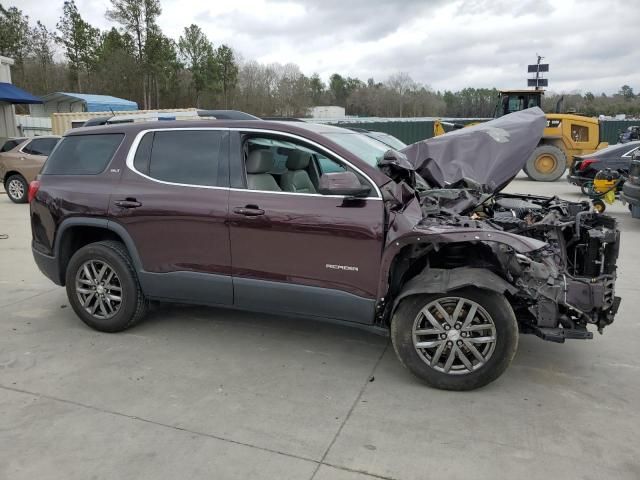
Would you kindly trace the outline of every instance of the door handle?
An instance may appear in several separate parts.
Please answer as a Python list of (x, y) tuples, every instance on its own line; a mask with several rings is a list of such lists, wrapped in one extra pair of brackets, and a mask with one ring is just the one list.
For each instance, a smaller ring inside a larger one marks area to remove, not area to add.
[(254, 205), (248, 205), (245, 207), (235, 207), (233, 210), (234, 213), (250, 217), (260, 216), (265, 214), (265, 210), (261, 209)]
[(115, 205), (121, 208), (129, 209), (130, 208), (137, 208), (141, 206), (142, 206), (142, 204), (134, 199), (128, 199), (124, 200), (119, 200), (114, 202)]

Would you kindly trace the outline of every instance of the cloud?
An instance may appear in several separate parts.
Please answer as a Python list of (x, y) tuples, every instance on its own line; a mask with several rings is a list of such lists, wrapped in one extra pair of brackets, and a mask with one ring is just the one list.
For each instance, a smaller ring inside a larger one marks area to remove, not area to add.
[[(514, 88), (526, 86), (526, 64), (534, 62), (536, 53), (543, 55), (552, 68), (549, 74), (550, 90), (559, 91), (616, 92), (623, 83), (640, 90), (639, 55), (631, 43), (637, 32), (637, 17), (626, 0), (565, 0), (561, 2), (546, 0), (349, 0), (236, 0), (232, 2), (203, 2), (199, 0), (162, 0), (163, 12), (158, 21), (165, 34), (177, 39), (188, 24), (198, 23), (215, 45), (226, 43), (248, 60), (254, 59), (261, 62), (296, 63), (306, 75), (317, 71), (325, 80), (334, 72), (365, 79), (373, 77), (379, 81), (398, 71), (408, 72), (414, 80), (440, 90), (456, 90), (468, 86)], [(19, 6), (35, 20), (40, 19), (53, 29), (62, 9), (62, 1), (19, 0)], [(91, 23), (102, 28), (112, 25), (104, 16), (110, 0), (77, 0), (81, 14)]]

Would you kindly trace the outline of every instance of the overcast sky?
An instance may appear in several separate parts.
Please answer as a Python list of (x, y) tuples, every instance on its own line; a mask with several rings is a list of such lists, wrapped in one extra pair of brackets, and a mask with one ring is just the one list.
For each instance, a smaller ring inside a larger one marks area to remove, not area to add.
[[(636, 92), (640, 91), (640, 50), (637, 46), (640, 23), (640, 6), (629, 0), (274, 0), (162, 0), (162, 12), (159, 23), (164, 33), (177, 40), (185, 26), (195, 22), (203, 29), (215, 46), (226, 42), (246, 60), (253, 59), (263, 62), (296, 63), (308, 75), (317, 72), (326, 80), (333, 71), (363, 79), (373, 78), (381, 82), (394, 72), (408, 72), (415, 81), (429, 85), (435, 90), (456, 90), (467, 87), (526, 88), (526, 64), (535, 62), (535, 53), (540, 53), (551, 66), (549, 77), (550, 90), (615, 93), (623, 83), (631, 85)], [(62, 0), (5, 0), (2, 4), (19, 6), (34, 21), (38, 19), (53, 29), (62, 11)], [(113, 26), (104, 16), (110, 0), (75, 0), (86, 21), (103, 29)]]

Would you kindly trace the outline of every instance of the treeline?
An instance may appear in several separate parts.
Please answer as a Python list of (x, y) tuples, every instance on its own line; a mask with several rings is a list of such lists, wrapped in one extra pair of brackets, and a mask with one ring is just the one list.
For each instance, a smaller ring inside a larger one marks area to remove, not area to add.
[[(13, 83), (37, 95), (60, 91), (106, 94), (136, 101), (141, 109), (198, 107), (203, 108), (232, 108), (263, 116), (304, 116), (309, 107), (317, 105), (338, 105), (346, 107), (348, 115), (391, 117), (439, 116), (456, 117), (492, 117), (497, 100), (497, 89), (467, 88), (460, 91), (434, 91), (427, 85), (415, 81), (406, 73), (395, 73), (381, 83), (369, 77), (366, 81), (334, 73), (326, 84), (317, 73), (307, 76), (294, 64), (264, 64), (251, 60), (244, 60), (228, 45), (214, 45), (198, 25), (186, 26), (177, 41), (166, 36), (156, 23), (162, 8), (159, 0), (113, 0), (104, 15), (119, 26), (102, 32), (81, 16), (73, 0), (64, 1), (55, 31), (50, 31), (39, 21), (34, 22), (18, 8), (0, 6), (0, 54), (14, 59)], [(573, 94), (564, 96), (563, 109), (591, 115), (613, 115), (621, 113), (640, 117), (640, 97), (626, 84), (615, 95)], [(545, 97), (545, 111), (554, 111), (559, 97), (551, 94)]]

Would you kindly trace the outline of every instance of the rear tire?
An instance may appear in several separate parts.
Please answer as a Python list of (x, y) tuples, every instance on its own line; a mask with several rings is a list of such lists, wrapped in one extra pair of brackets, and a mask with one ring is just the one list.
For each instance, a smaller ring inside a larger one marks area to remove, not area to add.
[[(504, 296), (490, 291), (470, 287), (450, 292), (409, 296), (402, 301), (394, 314), (391, 325), (391, 338), (396, 353), (402, 364), (413, 374), (428, 385), (439, 389), (465, 391), (484, 386), (498, 378), (510, 364), (516, 352), (518, 343), (518, 327), (514, 312)], [(449, 320), (442, 316), (440, 306), (450, 316)], [(424, 313), (429, 312), (433, 321)]]
[(75, 312), (85, 324), (97, 330), (110, 333), (122, 331), (138, 323), (144, 316), (147, 310), (148, 303), (141, 290), (133, 264), (124, 245), (116, 241), (101, 241), (84, 246), (73, 255), (66, 270), (66, 287), (68, 299)]
[(539, 145), (530, 156), (523, 169), (529, 178), (536, 181), (555, 181), (563, 175), (567, 167), (567, 159), (565, 153), (559, 148), (552, 145)]
[(26, 203), (28, 196), (28, 184), (24, 178), (18, 174), (14, 174), (7, 178), (4, 186), (6, 191), (7, 195), (12, 202), (17, 203)]

